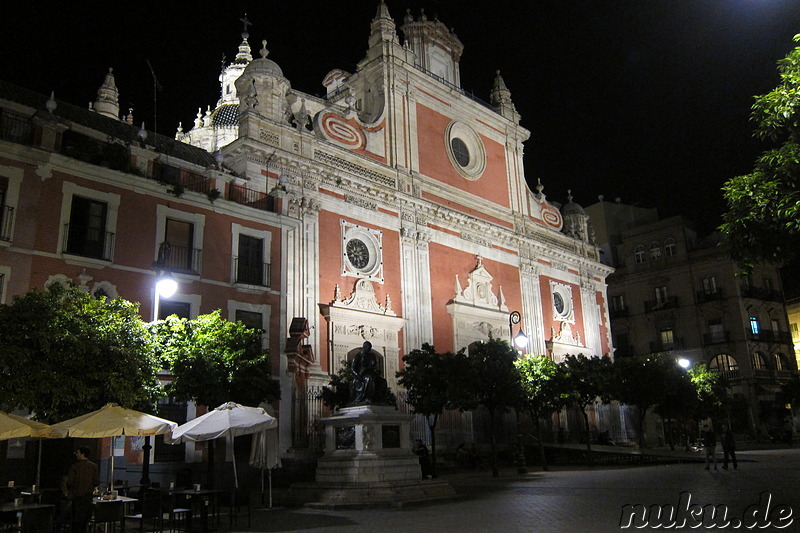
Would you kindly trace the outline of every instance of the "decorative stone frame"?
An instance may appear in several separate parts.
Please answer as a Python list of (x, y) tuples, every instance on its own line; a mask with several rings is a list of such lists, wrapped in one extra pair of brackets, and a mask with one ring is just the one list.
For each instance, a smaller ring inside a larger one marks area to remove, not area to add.
[[(453, 121), (447, 126), (444, 138), (446, 152), (451, 163), (456, 170), (464, 177), (469, 180), (476, 180), (480, 178), (486, 167), (486, 154), (484, 145), (479, 136), (470, 126), (463, 122), (457, 121)], [(452, 141), (457, 138), (461, 140), (465, 145), (469, 152), (470, 159), (467, 165), (463, 166), (459, 163), (455, 154), (452, 148)]]
[[(341, 232), (342, 236), (341, 247), (342, 275), (353, 276), (383, 283), (382, 232), (354, 224), (341, 219)], [(370, 259), (366, 266), (360, 268), (352, 264), (347, 253), (347, 244), (356, 239), (360, 240), (368, 248)]]
[(395, 374), (398, 370), (399, 352), (399, 334), (406, 320), (394, 313), (391, 308), (391, 303), (387, 296), (386, 306), (377, 302), (371, 282), (365, 279), (356, 281), (354, 290), (348, 299), (342, 299), (337, 285), (334, 300), (329, 304), (320, 304), (320, 310), (328, 325), (327, 339), (329, 348), (328, 359), (328, 373), (332, 375), (338, 371), (354, 349), (360, 349), (365, 340), (371, 342), (374, 350), (380, 354), (383, 362), (382, 375), (386, 378), (389, 388), (396, 392), (397, 384)]
[[(571, 324), (575, 324), (575, 319), (574, 304), (572, 292), (572, 286), (550, 280), (550, 285), (553, 316), (553, 319), (559, 322), (567, 322)], [(559, 298), (562, 303), (562, 307), (559, 311), (557, 304)]]

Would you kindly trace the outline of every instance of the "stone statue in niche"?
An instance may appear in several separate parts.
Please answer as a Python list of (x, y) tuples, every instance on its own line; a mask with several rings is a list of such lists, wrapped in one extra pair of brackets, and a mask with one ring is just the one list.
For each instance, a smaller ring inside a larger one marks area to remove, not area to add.
[(387, 381), (380, 374), (378, 367), (378, 359), (369, 341), (365, 341), (361, 349), (353, 359), (351, 368), (353, 376), (350, 388), (350, 406), (377, 404), (386, 404), (388, 399), (388, 388)]

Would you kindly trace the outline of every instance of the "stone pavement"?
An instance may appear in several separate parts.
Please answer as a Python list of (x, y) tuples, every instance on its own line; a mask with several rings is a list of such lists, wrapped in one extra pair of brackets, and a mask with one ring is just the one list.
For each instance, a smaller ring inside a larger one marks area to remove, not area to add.
[[(750, 505), (759, 504), (762, 492), (770, 492), (772, 508), (781, 503), (790, 506), (793, 513), (785, 529), (755, 528), (759, 531), (800, 531), (800, 450), (794, 449), (739, 451), (739, 470), (705, 470), (702, 463), (692, 462), (646, 466), (608, 467), (555, 467), (549, 472), (534, 471), (519, 476), (514, 470), (501, 470), (500, 478), (492, 478), (490, 471), (471, 471), (441, 476), (455, 487), (459, 496), (455, 500), (397, 509), (376, 508), (355, 510), (255, 509), (251, 531), (276, 532), (282, 531), (337, 532), (485, 532), (503, 531), (570, 532), (596, 532), (619, 531), (623, 506), (627, 504), (658, 505), (671, 504), (678, 507), (682, 492), (688, 491), (694, 504), (727, 505), (729, 519), (741, 517)], [(748, 530), (732, 521), (725, 531)], [(690, 453), (685, 458), (697, 460), (703, 456)]]

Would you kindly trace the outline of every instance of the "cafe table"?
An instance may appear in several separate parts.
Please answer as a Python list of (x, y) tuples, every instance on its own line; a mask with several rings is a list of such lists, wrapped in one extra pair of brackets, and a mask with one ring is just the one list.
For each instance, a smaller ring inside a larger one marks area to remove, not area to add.
[(219, 495), (226, 491), (215, 489), (204, 489), (194, 489), (168, 490), (171, 494), (182, 497), (189, 502), (192, 510), (188, 519), (197, 518), (201, 519), (201, 531), (205, 532), (209, 530), (209, 511), (215, 522), (218, 523), (218, 505)]
[(119, 522), (121, 531), (125, 532), (125, 517), (127, 505), (138, 501), (138, 499), (124, 496), (117, 496), (112, 499), (108, 499), (101, 497), (96, 497), (92, 498), (94, 522), (106, 524), (115, 522)]
[(55, 505), (50, 504), (32, 503), (22, 503), (16, 506), (14, 502), (4, 503), (0, 505), (0, 524), (15, 523), (23, 529), (27, 531), (50, 531), (52, 528), (52, 522), (55, 509)]

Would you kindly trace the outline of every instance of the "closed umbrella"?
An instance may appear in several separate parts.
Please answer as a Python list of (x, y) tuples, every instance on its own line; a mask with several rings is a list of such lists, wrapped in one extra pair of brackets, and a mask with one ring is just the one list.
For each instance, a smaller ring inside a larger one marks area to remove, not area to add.
[[(42, 437), (46, 436), (50, 426), (46, 424), (39, 422), (20, 416), (0, 411), (0, 440), (5, 440), (17, 438), (36, 437)], [(41, 457), (42, 447), (41, 440), (38, 444), (38, 454), (36, 478), (36, 485), (40, 484)]]
[[(234, 437), (256, 433), (277, 427), (277, 420), (266, 412), (263, 408), (243, 406), (232, 401), (221, 405), (213, 410), (182, 425), (172, 431), (169, 441), (174, 444), (187, 441), (206, 441), (226, 436)], [(238, 477), (234, 455), (233, 462), (235, 485), (238, 489)]]
[(269, 508), (272, 508), (272, 481), (271, 470), (280, 464), (278, 453), (278, 436), (276, 431), (268, 430), (254, 434), (249, 464), (254, 467), (261, 469), (261, 502), (264, 503), (264, 470), (269, 470)]
[[(178, 424), (168, 420), (141, 412), (125, 408), (110, 402), (100, 409), (53, 425), (49, 429), (48, 435), (52, 437), (99, 438), (112, 437), (124, 435), (129, 436), (151, 436), (170, 433)], [(113, 484), (114, 454), (112, 449), (110, 475)]]

